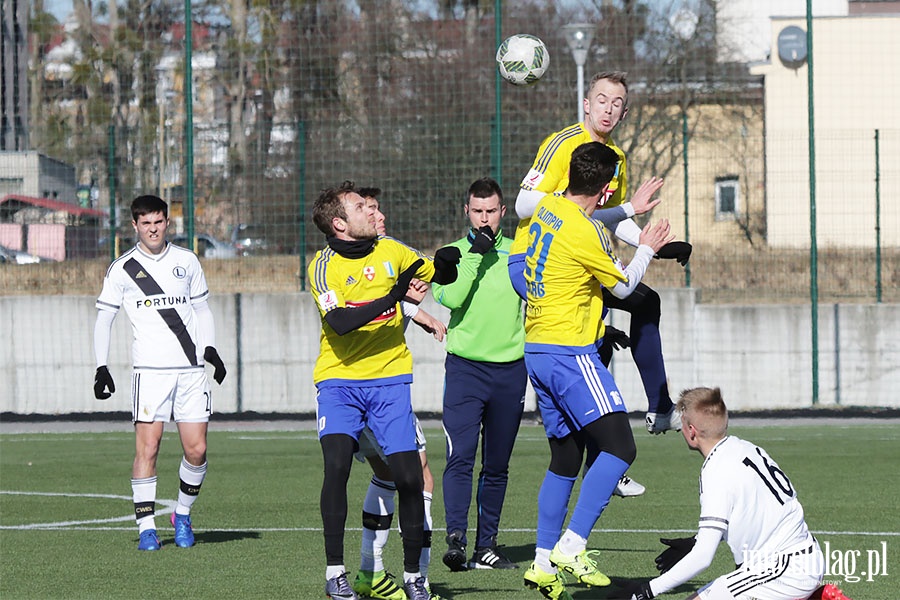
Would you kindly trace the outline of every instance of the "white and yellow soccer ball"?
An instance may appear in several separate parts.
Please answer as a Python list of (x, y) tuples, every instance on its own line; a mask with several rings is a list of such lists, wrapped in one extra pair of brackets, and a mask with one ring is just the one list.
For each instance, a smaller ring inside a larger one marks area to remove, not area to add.
[(537, 37), (527, 34), (517, 34), (509, 37), (499, 45), (496, 55), (496, 61), (501, 76), (510, 83), (521, 86), (530, 85), (538, 81), (544, 74), (549, 66), (550, 60), (549, 53), (545, 44)]

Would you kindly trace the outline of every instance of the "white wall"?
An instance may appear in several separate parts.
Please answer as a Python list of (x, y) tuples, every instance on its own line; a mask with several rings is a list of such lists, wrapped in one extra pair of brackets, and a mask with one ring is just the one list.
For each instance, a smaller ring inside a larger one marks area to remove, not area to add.
[[(770, 18), (775, 17), (806, 17), (806, 0), (724, 0), (717, 3), (718, 61), (723, 62), (761, 62), (768, 59), (772, 44)], [(833, 16), (846, 16), (848, 12), (848, 0), (813, 0), (812, 5), (813, 17)]]
[[(672, 395), (696, 385), (720, 386), (731, 409), (737, 410), (811, 407), (812, 391), (810, 307), (783, 305), (698, 305), (695, 290), (662, 290), (663, 309), (662, 336)], [(109, 367), (118, 387), (114, 397), (103, 402), (92, 398), (93, 364), (92, 333), (95, 314), (93, 297), (41, 296), (37, 297), (0, 297), (0, 412), (48, 414), (130, 411), (130, 325), (125, 314), (115, 320)], [(217, 324), (217, 345), (229, 371), (223, 386), (213, 383), (215, 411), (227, 413), (240, 411), (314, 413), (316, 400), (311, 371), (318, 351), (319, 316), (309, 293), (218, 296), (211, 300)], [(900, 407), (900, 357), (900, 304), (819, 306), (819, 393), (820, 405)], [(413, 403), (419, 411), (440, 412), (443, 383), (443, 346), (423, 332), (411, 329), (407, 336), (414, 358)], [(611, 369), (631, 410), (646, 411), (646, 401), (633, 361), (627, 351), (617, 353)], [(448, 312), (427, 298), (423, 308), (446, 320)], [(615, 326), (627, 329), (627, 314), (613, 311)], [(530, 393), (526, 409), (535, 409)], [(240, 364), (236, 343), (241, 340)]]

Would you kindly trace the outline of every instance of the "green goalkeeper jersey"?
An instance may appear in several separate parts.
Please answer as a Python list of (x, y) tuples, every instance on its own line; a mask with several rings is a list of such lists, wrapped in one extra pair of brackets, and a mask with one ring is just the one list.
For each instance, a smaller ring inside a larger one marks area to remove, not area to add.
[(503, 363), (521, 359), (524, 355), (524, 321), (521, 298), (515, 293), (509, 278), (507, 264), (511, 240), (498, 232), (494, 248), (483, 255), (470, 251), (472, 234), (450, 244), (459, 248), (462, 255), (458, 268), (458, 278), (454, 283), (447, 285), (432, 284), (432, 291), (436, 301), (451, 310), (446, 347), (448, 353), (470, 360), (486, 362)]

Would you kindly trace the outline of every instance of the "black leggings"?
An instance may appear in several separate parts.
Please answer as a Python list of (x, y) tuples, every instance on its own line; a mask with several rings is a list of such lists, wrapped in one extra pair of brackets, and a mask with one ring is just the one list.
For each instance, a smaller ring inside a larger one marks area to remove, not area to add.
[(549, 438), (551, 453), (550, 471), (562, 477), (576, 478), (581, 470), (585, 447), (588, 449), (587, 462), (588, 467), (592, 464), (600, 452), (607, 452), (631, 465), (636, 457), (636, 449), (627, 413), (623, 412), (615, 412), (606, 415), (588, 425), (581, 430), (561, 439)]

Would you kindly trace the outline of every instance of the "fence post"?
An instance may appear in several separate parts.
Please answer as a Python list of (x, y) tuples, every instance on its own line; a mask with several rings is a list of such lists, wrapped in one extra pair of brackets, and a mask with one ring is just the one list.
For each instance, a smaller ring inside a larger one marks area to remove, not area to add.
[(111, 124), (108, 128), (108, 177), (109, 199), (109, 218), (108, 223), (109, 227), (108, 236), (109, 258), (111, 262), (115, 260), (118, 254), (118, 248), (119, 242), (117, 232), (116, 195), (116, 183), (117, 179), (115, 155), (115, 126)]
[(875, 129), (875, 228), (876, 238), (875, 242), (876, 248), (876, 303), (882, 303), (882, 271), (880, 205), (880, 153), (879, 130)]
[(299, 228), (298, 234), (299, 238), (299, 248), (300, 268), (299, 275), (301, 291), (306, 291), (306, 279), (307, 275), (306, 254), (306, 221), (307, 217), (306, 210), (305, 188), (306, 144), (306, 126), (304, 120), (299, 120), (297, 129), (298, 145), (298, 184)]
[[(686, 107), (682, 109), (682, 138), (683, 142), (684, 188), (683, 192), (684, 196), (684, 238), (685, 242), (690, 242), (689, 229), (689, 174), (688, 151), (689, 138), (688, 137), (688, 120)], [(691, 288), (691, 263), (688, 261), (685, 266), (685, 288)]]
[(812, 0), (806, 0), (806, 10), (808, 61), (807, 65), (808, 71), (807, 81), (808, 89), (808, 122), (809, 174), (810, 236), (811, 247), (810, 252), (810, 289), (812, 345), (811, 351), (812, 365), (812, 405), (818, 404), (819, 394), (818, 320), (817, 242), (816, 187), (815, 162), (814, 92), (813, 81), (813, 71)]

